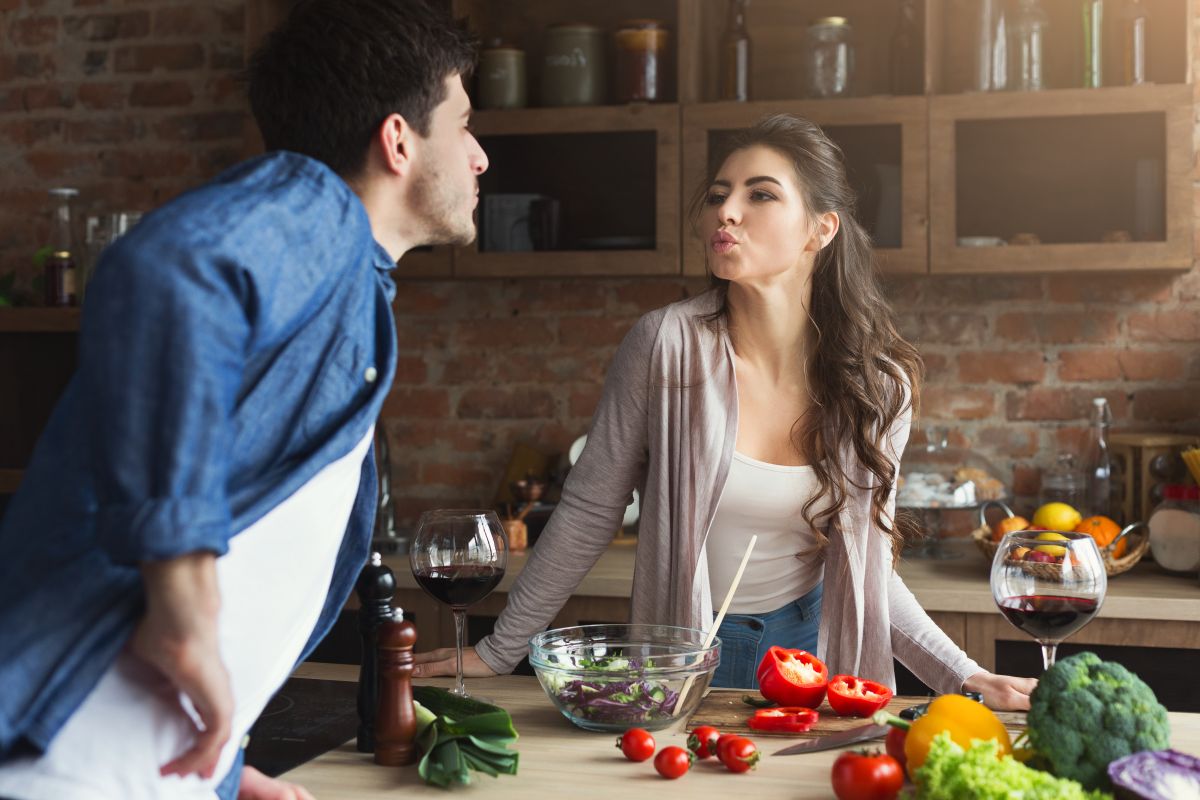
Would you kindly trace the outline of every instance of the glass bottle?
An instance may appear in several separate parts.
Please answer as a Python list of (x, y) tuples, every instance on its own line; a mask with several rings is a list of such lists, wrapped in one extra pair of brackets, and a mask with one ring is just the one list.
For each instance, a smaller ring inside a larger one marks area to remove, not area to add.
[(999, 91), (1005, 88), (1007, 81), (1007, 20), (1003, 0), (978, 0), (973, 6), (975, 33), (974, 73), (971, 89), (978, 91)]
[(749, 0), (730, 0), (726, 28), (722, 39), (721, 78), (718, 99), (744, 102), (750, 99), (751, 42), (746, 27), (746, 13)]
[(1007, 56), (1009, 68), (1008, 89), (1015, 91), (1040, 91), (1046, 88), (1044, 78), (1044, 46), (1048, 18), (1039, 0), (1020, 0), (1020, 4), (1009, 25), (1009, 35)]
[(808, 27), (806, 34), (806, 96), (813, 98), (829, 98), (850, 96), (854, 73), (855, 59), (852, 28), (845, 17), (833, 16), (818, 19)]
[(1103, 86), (1103, 20), (1104, 4), (1103, 0), (1082, 0), (1083, 58), (1083, 79), (1082, 83), (1084, 88), (1098, 88)]
[(917, 17), (916, 0), (902, 0), (897, 25), (890, 42), (891, 75), (891, 93), (897, 95), (919, 95), (924, 93), (924, 68), (921, 47), (922, 34)]
[(51, 250), (43, 265), (44, 291), (45, 305), (53, 307), (73, 306), (77, 304), (76, 287), (76, 249), (71, 207), (72, 201), (80, 192), (75, 188), (61, 187), (48, 190), (53, 202), (50, 246)]
[(1149, 9), (1145, 0), (1128, 0), (1124, 10), (1121, 35), (1123, 43), (1124, 81), (1126, 85), (1143, 85), (1147, 83), (1147, 52), (1149, 17)]
[(1097, 397), (1092, 400), (1091, 425), (1085, 463), (1087, 482), (1088, 511), (1092, 514), (1110, 516), (1112, 478), (1112, 462), (1107, 443), (1108, 429), (1111, 424), (1111, 412), (1105, 398)]

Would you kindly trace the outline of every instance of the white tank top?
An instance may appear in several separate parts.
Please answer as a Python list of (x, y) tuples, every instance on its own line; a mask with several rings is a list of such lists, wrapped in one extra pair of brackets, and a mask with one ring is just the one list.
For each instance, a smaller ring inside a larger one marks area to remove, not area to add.
[[(822, 582), (823, 558), (817, 547), (816, 536), (801, 514), (805, 504), (818, 491), (818, 482), (811, 466), (785, 466), (766, 463), (735, 452), (726, 483), (705, 545), (710, 583), (714, 607), (719, 607), (731, 585), (751, 536), (757, 534), (758, 540), (729, 609), (729, 613), (760, 614), (776, 610), (806, 594)], [(815, 515), (828, 505), (822, 500), (813, 510)]]

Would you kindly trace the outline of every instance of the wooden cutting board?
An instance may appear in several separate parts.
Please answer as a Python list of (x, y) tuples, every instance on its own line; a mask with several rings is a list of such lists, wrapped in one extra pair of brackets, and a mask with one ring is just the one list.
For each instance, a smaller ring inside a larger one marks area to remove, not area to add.
[[(745, 721), (757, 710), (742, 701), (743, 696), (759, 697), (758, 693), (744, 689), (711, 689), (685, 727), (689, 731), (701, 725), (710, 725), (723, 732), (751, 734), (755, 736), (778, 736), (798, 738), (816, 738), (832, 733), (869, 724), (869, 719), (850, 717), (838, 717), (832, 710), (827, 702), (823, 702), (818, 711), (820, 715), (817, 725), (806, 733), (771, 733), (750, 730)], [(895, 714), (908, 707), (928, 702), (930, 697), (900, 696), (892, 698), (887, 707), (888, 711)], [(1024, 727), (1025, 715), (1021, 713), (1002, 712), (997, 715), (1009, 727)]]

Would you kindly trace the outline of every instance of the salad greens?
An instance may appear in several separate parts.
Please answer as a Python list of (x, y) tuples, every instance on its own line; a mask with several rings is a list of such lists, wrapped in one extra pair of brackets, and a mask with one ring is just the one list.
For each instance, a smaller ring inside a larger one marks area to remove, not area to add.
[[(539, 672), (542, 680), (564, 710), (576, 717), (600, 723), (623, 725), (633, 725), (671, 718), (678, 700), (678, 692), (672, 689), (668, 681), (647, 679), (644, 672), (654, 667), (653, 660), (610, 656), (593, 659), (581, 659), (574, 668), (599, 673), (596, 677), (585, 679), (567, 677), (549, 669)], [(603, 673), (612, 673), (612, 678), (604, 677)]]
[(983, 741), (977, 740), (966, 750), (951, 739), (948, 732), (942, 732), (933, 739), (925, 762), (916, 772), (916, 800), (961, 800), (966, 797), (976, 800), (1111, 800), (1111, 795), (1098, 791), (1087, 791), (1076, 781), (1060, 778), (1024, 765), (1007, 755), (998, 758), (999, 745), (993, 740)]

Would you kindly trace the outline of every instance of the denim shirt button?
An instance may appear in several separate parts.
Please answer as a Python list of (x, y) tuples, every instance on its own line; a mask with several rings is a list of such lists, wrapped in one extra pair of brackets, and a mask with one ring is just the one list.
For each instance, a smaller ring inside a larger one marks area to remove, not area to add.
[(375, 367), (371, 366), (366, 368), (364, 375), (365, 380), (367, 383), (371, 383), (375, 382), (378, 373)]

